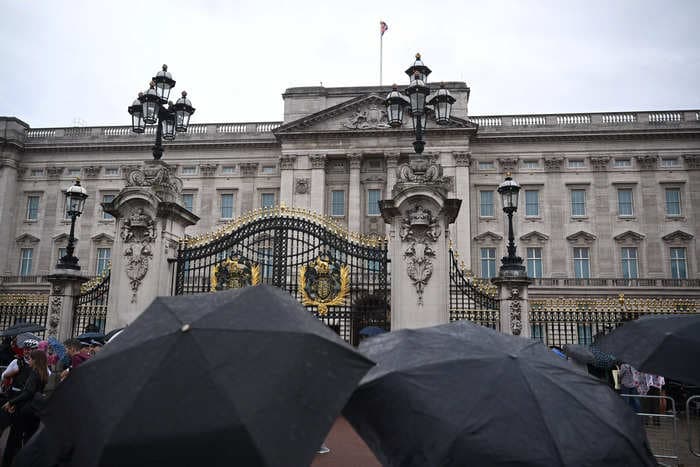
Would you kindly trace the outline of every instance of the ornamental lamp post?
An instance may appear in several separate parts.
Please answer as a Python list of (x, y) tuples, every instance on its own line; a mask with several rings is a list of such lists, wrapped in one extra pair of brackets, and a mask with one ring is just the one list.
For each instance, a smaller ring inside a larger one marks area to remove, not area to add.
[(389, 125), (393, 127), (398, 127), (402, 126), (404, 107), (409, 109), (416, 139), (413, 144), (415, 153), (422, 154), (425, 144), (423, 137), (427, 121), (427, 115), (429, 111), (435, 113), (437, 125), (445, 125), (449, 123), (452, 105), (456, 101), (442, 84), (439, 91), (429, 98), (430, 89), (427, 83), (427, 78), (431, 71), (422, 61), (420, 54), (416, 54), (416, 60), (405, 72), (410, 78), (410, 85), (404, 90), (404, 94), (400, 93), (395, 84), (385, 100)]
[(509, 254), (501, 259), (502, 265), (500, 271), (501, 276), (521, 277), (526, 277), (525, 266), (524, 268), (522, 258), (516, 256), (516, 247), (514, 242), (513, 221), (513, 213), (517, 212), (518, 202), (518, 195), (521, 188), (519, 184), (512, 178), (510, 173), (507, 173), (504, 182), (500, 184), (497, 190), (501, 196), (503, 205), (503, 210), (508, 216), (509, 228), (508, 243), (507, 250)]
[(76, 178), (74, 185), (70, 186), (65, 192), (66, 200), (66, 212), (71, 219), (71, 225), (66, 254), (60, 258), (56, 268), (63, 269), (68, 269), (81, 270), (78, 264), (79, 260), (74, 254), (75, 240), (74, 234), (76, 219), (82, 214), (85, 201), (88, 197), (87, 191), (81, 186), (79, 178)]
[(174, 105), (169, 99), (170, 92), (176, 83), (167, 69), (167, 65), (163, 65), (162, 69), (153, 77), (148, 90), (139, 94), (137, 99), (127, 109), (132, 118), (132, 131), (136, 133), (144, 133), (147, 125), (157, 124), (155, 142), (153, 149), (153, 156), (155, 160), (159, 160), (163, 154), (162, 139), (170, 141), (175, 139), (175, 132), (187, 132), (190, 117), (195, 111), (184, 90), (181, 97)]

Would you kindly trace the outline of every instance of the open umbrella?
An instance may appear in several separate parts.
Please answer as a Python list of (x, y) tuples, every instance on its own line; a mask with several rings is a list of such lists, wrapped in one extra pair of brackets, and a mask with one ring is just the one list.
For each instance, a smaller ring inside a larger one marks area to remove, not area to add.
[(373, 363), (358, 353), (283, 290), (267, 285), (207, 294), (159, 298), (100, 353), (75, 370), (54, 392), (43, 420), (48, 433), (73, 448), (72, 465), (83, 467), (164, 465), (169, 467), (191, 465), (224, 466), (238, 465), (257, 466), (309, 465), (322, 442), (356, 385)]
[(566, 344), (563, 348), (565, 354), (570, 358), (580, 363), (585, 364), (593, 364), (595, 359), (594, 354), (588, 346), (579, 344)]
[(77, 336), (77, 339), (81, 341), (87, 342), (91, 342), (93, 340), (103, 341), (105, 338), (105, 334), (100, 332), (87, 332)]
[(406, 329), (385, 334), (366, 341), (360, 345), (360, 351), (378, 363), (364, 378), (343, 413), (384, 466), (572, 466), (576, 465), (635, 466), (656, 465), (639, 420), (618, 395), (592, 378), (576, 371), (540, 343), (514, 336), (510, 336), (464, 321), (416, 330)]
[(124, 329), (123, 327), (119, 327), (112, 330), (106, 333), (104, 337), (104, 341), (107, 343), (108, 342), (114, 337), (119, 334), (119, 332), (123, 330)]
[(369, 337), (388, 332), (386, 330), (377, 326), (368, 326), (358, 331), (361, 336)]
[(651, 315), (627, 322), (607, 335), (601, 337), (598, 343), (601, 349), (615, 355), (619, 360), (630, 363), (639, 370), (686, 383), (700, 385), (700, 335), (700, 314), (694, 315)]
[(45, 328), (44, 326), (32, 323), (26, 322), (20, 322), (14, 324), (11, 326), (0, 332), (0, 337), (9, 337), (16, 336), (23, 333), (43, 331)]

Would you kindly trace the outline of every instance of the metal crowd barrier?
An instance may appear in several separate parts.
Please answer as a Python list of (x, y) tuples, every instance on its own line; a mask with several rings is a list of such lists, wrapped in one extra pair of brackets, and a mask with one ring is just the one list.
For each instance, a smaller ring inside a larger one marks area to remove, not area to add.
[(687, 430), (689, 451), (693, 456), (700, 457), (700, 395), (694, 395), (696, 396), (689, 397), (686, 402), (686, 414)]
[[(665, 466), (678, 466), (681, 462), (679, 451), (679, 433), (677, 412), (674, 399), (668, 396), (634, 395), (620, 395), (627, 400), (630, 405), (635, 404), (639, 408), (636, 412), (644, 426), (651, 450), (660, 465)], [(665, 410), (661, 410), (665, 403)]]

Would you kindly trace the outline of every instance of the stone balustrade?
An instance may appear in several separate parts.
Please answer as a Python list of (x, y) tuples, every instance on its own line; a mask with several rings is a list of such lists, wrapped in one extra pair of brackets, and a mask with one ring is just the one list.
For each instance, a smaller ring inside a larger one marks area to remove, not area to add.
[(535, 288), (559, 288), (582, 287), (607, 288), (615, 289), (620, 288), (700, 288), (700, 279), (681, 279), (659, 278), (637, 278), (633, 279), (617, 278), (534, 278), (530, 287)]

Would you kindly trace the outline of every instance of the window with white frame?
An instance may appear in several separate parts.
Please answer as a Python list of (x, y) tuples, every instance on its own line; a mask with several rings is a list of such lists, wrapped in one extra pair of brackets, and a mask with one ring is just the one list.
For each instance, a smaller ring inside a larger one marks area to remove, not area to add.
[(33, 252), (33, 248), (21, 248), (20, 253), (20, 259), (19, 276), (27, 276), (31, 275), (32, 271)]
[(539, 217), (540, 214), (539, 209), (539, 190), (525, 190), (525, 215), (529, 217)]
[(220, 217), (223, 219), (232, 219), (234, 215), (234, 207), (235, 197), (234, 193), (220, 193)]
[(686, 247), (670, 247), (671, 275), (673, 279), (685, 279), (688, 277), (687, 272)]
[(680, 216), (682, 211), (681, 210), (681, 193), (680, 188), (666, 188), (665, 193), (666, 215), (671, 216)]
[(523, 163), (523, 167), (527, 169), (535, 169), (539, 168), (539, 161), (537, 160), (524, 160)]
[(345, 215), (345, 192), (342, 190), (331, 190), (331, 216), (337, 217), (341, 217)]
[(542, 264), (542, 249), (538, 247), (526, 248), (527, 260), (527, 272), (529, 277), (536, 278), (541, 278), (543, 269)]
[(194, 194), (192, 193), (183, 193), (182, 195), (182, 199), (183, 205), (188, 211), (193, 212), (194, 212)]
[(663, 157), (661, 160), (661, 167), (678, 167), (681, 165), (678, 157)]
[(568, 162), (568, 167), (571, 168), (585, 168), (585, 163), (583, 159), (569, 159)]
[[(113, 201), (115, 197), (115, 194), (103, 194), (102, 199), (102, 203), (109, 203)], [(115, 218), (112, 215), (108, 213), (103, 210), (102, 215), (102, 219), (105, 220), (110, 220)]]
[(262, 193), (261, 196), (261, 207), (264, 208), (272, 208), (276, 205), (275, 198), (275, 194), (273, 193)]
[(496, 276), (496, 248), (480, 248), (481, 272), (481, 276), (484, 278), (491, 278)]
[(638, 278), (638, 252), (636, 247), (621, 247), (621, 264), (622, 274), (623, 278), (628, 279), (634, 279)]
[(115, 167), (109, 167), (105, 168), (105, 175), (108, 176), (118, 176), (119, 174), (119, 168)]
[(39, 211), (40, 195), (29, 195), (27, 198), (26, 216), (26, 220), (37, 220)]
[(235, 172), (235, 166), (223, 166), (222, 169), (222, 174), (227, 174), (225, 175), (234, 174)]
[(60, 259), (67, 255), (67, 248), (65, 247), (59, 247), (58, 250), (57, 259), (56, 263), (60, 262)]
[(495, 169), (495, 165), (493, 161), (480, 161), (479, 160), (478, 165), (479, 170), (493, 170)]
[(620, 188), (617, 190), (618, 200), (618, 216), (633, 216), (633, 193), (632, 189), (628, 188)]
[(575, 278), (581, 279), (590, 278), (590, 266), (589, 247), (573, 247), (574, 253), (574, 272)]
[(263, 165), (261, 171), (262, 169), (262, 174), (269, 175), (275, 174), (276, 170), (276, 166), (272, 165)]
[(572, 217), (582, 217), (586, 216), (586, 189), (573, 189), (570, 191), (571, 195), (571, 213)]
[(96, 265), (96, 274), (100, 275), (108, 269), (109, 269), (109, 265), (111, 260), (111, 248), (97, 248)]
[(81, 169), (79, 168), (69, 168), (67, 172), (67, 175), (70, 177), (76, 177), (81, 175)]
[(494, 196), (494, 192), (491, 190), (480, 190), (480, 208), (479, 212), (481, 217), (495, 217)]
[(628, 168), (632, 167), (632, 162), (630, 158), (616, 158), (618, 159), (614, 159), (614, 167), (617, 168)]
[(197, 167), (195, 166), (183, 166), (181, 170), (182, 175), (189, 176), (196, 175), (197, 171)]
[(380, 210), (379, 203), (381, 199), (381, 189), (367, 189), (367, 216), (378, 216), (381, 214)]
[(30, 172), (30, 176), (35, 177), (40, 177), (44, 175), (44, 169), (31, 169)]

